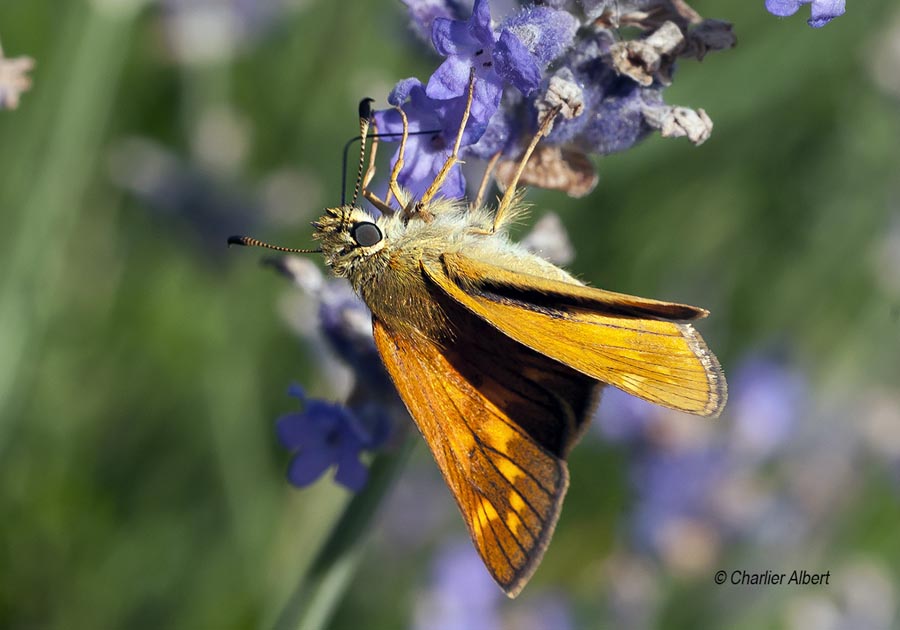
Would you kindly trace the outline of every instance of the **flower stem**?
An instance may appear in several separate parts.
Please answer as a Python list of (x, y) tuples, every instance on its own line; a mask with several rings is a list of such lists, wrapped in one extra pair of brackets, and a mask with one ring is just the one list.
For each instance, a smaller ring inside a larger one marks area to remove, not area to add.
[(273, 630), (320, 630), (326, 627), (344, 593), (349, 585), (361, 559), (370, 525), (381, 503), (406, 461), (416, 441), (414, 435), (408, 435), (397, 450), (378, 454), (372, 462), (368, 481), (365, 487), (351, 499), (329, 536), (321, 548), (277, 619)]

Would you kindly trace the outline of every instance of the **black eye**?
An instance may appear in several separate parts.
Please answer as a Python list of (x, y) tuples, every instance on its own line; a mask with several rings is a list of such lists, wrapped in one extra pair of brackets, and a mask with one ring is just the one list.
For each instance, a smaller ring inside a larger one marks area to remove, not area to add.
[(370, 247), (379, 243), (383, 237), (381, 231), (374, 223), (368, 222), (361, 222), (354, 226), (351, 231), (351, 235), (358, 244), (363, 247)]

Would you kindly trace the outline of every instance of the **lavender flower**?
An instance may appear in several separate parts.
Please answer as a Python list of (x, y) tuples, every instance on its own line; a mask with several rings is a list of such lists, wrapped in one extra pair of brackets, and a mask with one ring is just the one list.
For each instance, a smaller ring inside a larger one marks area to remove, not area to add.
[(804, 378), (781, 362), (753, 355), (739, 365), (732, 380), (732, 398), (720, 431), (707, 424), (697, 424), (696, 419), (652, 405), (615, 390), (607, 391), (598, 413), (598, 427), (605, 438), (621, 443), (634, 451), (630, 475), (636, 494), (630, 542), (641, 552), (661, 559), (672, 572), (699, 576), (711, 567), (726, 541), (749, 540), (759, 543), (774, 544), (800, 532), (811, 515), (792, 508), (794, 501), (766, 490), (767, 485), (760, 476), (760, 467), (773, 461), (773, 456), (787, 447), (799, 418), (808, 408)]
[(159, 6), (162, 23), (172, 56), (179, 61), (191, 65), (204, 65), (230, 59), (254, 41), (277, 25), (279, 15), (290, 9), (284, 0), (227, 0), (212, 2), (201, 0), (155, 0)]
[(635, 515), (637, 543), (664, 554), (669, 546), (669, 536), (682, 523), (703, 521), (708, 514), (711, 497), (716, 486), (728, 471), (728, 460), (723, 451), (713, 445), (686, 450), (654, 452), (636, 460), (632, 478), (640, 496)]
[(544, 593), (532, 598), (523, 600), (520, 606), (507, 608), (506, 622), (503, 628), (515, 628), (519, 630), (543, 630), (547, 629), (560, 630), (573, 630), (576, 626), (568, 600), (560, 593)]
[(432, 567), (432, 576), (424, 596), (417, 598), (413, 624), (414, 630), (501, 630), (505, 628), (515, 628), (521, 630), (568, 630), (575, 627), (573, 616), (567, 599), (560, 594), (551, 592), (534, 592), (510, 606), (505, 605), (506, 601), (501, 595), (474, 548), (466, 541), (454, 541), (443, 546), (437, 554)]
[[(430, 98), (425, 87), (418, 79), (410, 78), (397, 83), (387, 100), (395, 106), (403, 106), (408, 122), (410, 132), (435, 130), (434, 134), (410, 136), (407, 141), (405, 161), (407, 166), (401, 171), (398, 180), (400, 184), (412, 192), (415, 197), (421, 196), (449, 156), (459, 128), (465, 105), (465, 97), (442, 101)], [(379, 133), (397, 134), (398, 140), (403, 129), (400, 113), (395, 109), (376, 112), (375, 118)], [(460, 169), (453, 169), (439, 191), (447, 198), (461, 198), (465, 192), (465, 183)], [(399, 147), (392, 159), (392, 165), (399, 157)], [(471, 143), (473, 131), (470, 127), (467, 136)]]
[(786, 17), (795, 14), (803, 4), (811, 4), (811, 16), (807, 22), (812, 28), (821, 28), (835, 18), (845, 14), (845, 0), (766, 0), (765, 5), (768, 12), (779, 17)]
[(249, 191), (238, 189), (213, 172), (185, 159), (152, 140), (136, 137), (118, 140), (110, 149), (109, 171), (112, 181), (121, 189), (132, 195), (158, 219), (174, 220), (178, 226), (202, 243), (215, 258), (223, 255), (222, 238), (253, 225), (249, 217), (257, 217), (265, 210), (258, 196)]
[(606, 387), (603, 393), (593, 426), (605, 439), (613, 442), (634, 444), (647, 437), (653, 425), (665, 420), (657, 412), (658, 408), (650, 403), (612, 387)]
[(300, 400), (304, 407), (302, 411), (282, 416), (277, 422), (277, 434), (282, 444), (294, 452), (288, 471), (289, 481), (299, 487), (304, 487), (314, 482), (332, 466), (336, 467), (335, 481), (357, 492), (365, 485), (368, 473), (360, 458), (362, 451), (376, 448), (386, 439), (388, 423), (386, 418), (377, 408), (369, 407), (353, 411), (341, 405), (308, 398), (300, 386), (293, 386), (288, 393)]
[(755, 458), (768, 457), (788, 441), (795, 427), (800, 410), (807, 405), (806, 380), (798, 373), (781, 364), (759, 357), (752, 357), (741, 365), (731, 380), (734, 393), (731, 398), (730, 416), (734, 418), (734, 449)]
[[(388, 446), (388, 442), (400, 434), (393, 419), (405, 415), (402, 405), (377, 354), (372, 336), (370, 315), (364, 304), (344, 279), (324, 278), (318, 267), (307, 258), (287, 256), (265, 260), (269, 265), (293, 281), (312, 302), (305, 305), (314, 308), (318, 317), (311, 317), (309, 313), (292, 322), (303, 335), (310, 338), (322, 351), (322, 369), (332, 373), (329, 379), (333, 385), (336, 365), (333, 355), (340, 359), (340, 374), (346, 378), (347, 366), (352, 372), (351, 382), (344, 389), (349, 391), (346, 405), (316, 400), (307, 400), (302, 389), (296, 386), (289, 392), (304, 403), (304, 411), (283, 416), (278, 422), (277, 431), (282, 445), (295, 452), (287, 476), (293, 484), (301, 487), (312, 483), (332, 466), (337, 466), (335, 481), (357, 492), (365, 483), (368, 471), (358, 458), (363, 451), (376, 451)], [(323, 337), (328, 348), (321, 348)], [(316, 325), (309, 327), (309, 321), (316, 321)]]
[[(417, 195), (426, 189), (446, 159), (459, 128), (467, 97), (470, 72), (474, 68), (475, 80), (470, 115), (462, 141), (464, 147), (477, 143), (499, 110), (505, 85), (511, 86), (523, 95), (530, 95), (540, 87), (543, 70), (570, 45), (579, 23), (571, 14), (544, 7), (531, 8), (515, 15), (498, 30), (493, 30), (488, 0), (476, 0), (469, 20), (459, 20), (445, 17), (451, 10), (445, 5), (409, 0), (407, 4), (415, 24), (420, 26), (430, 18), (432, 44), (437, 52), (446, 58), (429, 79), (421, 94), (421, 84), (409, 78), (397, 84), (389, 99), (390, 104), (399, 105), (410, 99), (409, 108), (404, 110), (408, 117), (411, 131), (431, 128), (440, 130), (440, 134), (408, 142), (405, 163), (414, 166), (401, 174), (400, 183)], [(400, 115), (389, 110), (375, 114), (381, 132), (400, 133)], [(463, 175), (456, 168), (451, 178), (440, 191), (445, 197), (458, 198), (465, 194)], [(496, 131), (504, 142), (509, 134)]]
[(304, 293), (304, 308), (290, 308), (289, 322), (296, 331), (309, 342), (318, 346), (326, 372), (332, 372), (327, 380), (331, 381), (337, 362), (343, 370), (350, 368), (354, 374), (359, 376), (352, 385), (351, 398), (376, 400), (386, 408), (399, 402), (376, 349), (372, 334), (371, 316), (368, 309), (346, 280), (332, 277), (326, 278), (319, 267), (307, 257), (284, 256), (265, 259), (267, 264), (291, 280)]
[[(488, 0), (476, 0), (470, 18), (459, 20), (459, 3), (448, 0), (405, 0), (414, 28), (421, 33), (430, 26), (432, 47), (445, 59), (424, 85), (424, 94), (418, 94), (421, 84), (411, 85), (409, 78), (397, 85), (389, 101), (396, 106), (405, 102), (411, 129), (436, 129), (440, 134), (409, 142), (399, 182), (418, 196), (428, 186), (449, 154), (465, 104), (470, 72), (475, 71), (472, 110), (461, 145), (461, 157), (488, 159), (501, 152), (504, 157), (495, 174), (501, 185), (520, 151), (536, 131), (539, 119), (550, 109), (561, 107), (560, 121), (523, 177), (522, 183), (563, 190), (574, 196), (586, 195), (597, 181), (587, 154), (606, 154), (627, 149), (656, 129), (665, 137), (686, 136), (697, 145), (708, 138), (713, 124), (702, 110), (666, 106), (660, 93), (670, 82), (676, 57), (702, 58), (706, 53), (735, 45), (730, 25), (716, 20), (704, 20), (685, 5), (659, 0), (618, 3), (623, 20), (645, 34), (634, 41), (620, 42), (603, 19), (605, 3), (555, 2), (514, 12), (494, 27)], [(456, 168), (440, 194), (457, 199), (465, 195), (465, 181)], [(380, 130), (400, 134), (399, 114), (387, 110), (376, 115)]]
[(570, 44), (578, 24), (571, 15), (548, 8), (534, 8), (520, 14), (495, 33), (491, 26), (490, 8), (487, 0), (476, 0), (471, 18), (465, 21), (438, 18), (433, 22), (432, 41), (435, 48), (446, 59), (429, 80), (427, 89), (428, 97), (444, 100), (465, 96), (470, 69), (474, 67), (477, 78), (472, 108), (473, 127), (483, 129), (498, 108), (504, 84), (512, 85), (526, 96), (538, 88), (541, 78), (541, 70)]
[(494, 630), (501, 627), (499, 609), (501, 595), (476, 552), (468, 542), (459, 541), (444, 547), (435, 560), (431, 588), (425, 597), (418, 599), (413, 627), (417, 630), (440, 628), (448, 630)]

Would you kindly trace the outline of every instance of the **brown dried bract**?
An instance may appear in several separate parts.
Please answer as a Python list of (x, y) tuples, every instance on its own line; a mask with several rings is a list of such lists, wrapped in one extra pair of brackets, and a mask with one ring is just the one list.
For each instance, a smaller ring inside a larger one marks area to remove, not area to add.
[(589, 18), (593, 19), (594, 25), (603, 28), (614, 29), (622, 27), (633, 27), (648, 31), (654, 31), (667, 21), (672, 21), (685, 30), (690, 24), (699, 24), (702, 20), (702, 16), (682, 0), (650, 0), (648, 1), (628, 2), (624, 1), (604, 6), (602, 11), (589, 14)]
[(737, 42), (731, 23), (714, 19), (707, 19), (688, 30), (686, 41), (680, 56), (696, 58), (701, 61), (707, 53), (733, 48)]
[(687, 137), (693, 144), (698, 145), (706, 141), (711, 135), (713, 124), (706, 112), (702, 109), (693, 110), (689, 108), (674, 106), (649, 109), (644, 112), (644, 117), (648, 124), (659, 130), (663, 137)]
[[(594, 165), (583, 152), (570, 149), (563, 149), (557, 146), (539, 145), (532, 155), (520, 179), (520, 184), (565, 192), (572, 197), (581, 197), (590, 193), (597, 184), (598, 178)], [(500, 161), (495, 169), (495, 178), (502, 189), (506, 188), (511, 180), (519, 162), (518, 158)]]
[[(543, 120), (550, 112), (558, 109), (558, 115), (565, 119), (571, 119), (581, 115), (585, 107), (583, 91), (576, 81), (572, 72), (567, 68), (561, 68), (551, 77), (547, 90), (536, 102), (539, 122)], [(547, 132), (553, 129), (551, 125)]]
[(664, 85), (670, 85), (672, 66), (675, 58), (682, 48), (685, 38), (680, 28), (673, 22), (667, 21), (645, 39), (617, 42), (610, 47), (613, 64), (617, 71), (630, 77), (642, 85), (647, 86), (651, 85), (655, 79)]

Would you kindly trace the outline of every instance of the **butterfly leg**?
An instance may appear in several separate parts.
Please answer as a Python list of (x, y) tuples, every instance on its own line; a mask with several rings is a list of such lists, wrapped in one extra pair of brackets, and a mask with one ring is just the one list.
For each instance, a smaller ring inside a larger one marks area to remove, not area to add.
[(368, 190), (365, 190), (362, 195), (377, 209), (384, 214), (389, 215), (393, 215), (396, 210), (382, 200), (374, 193)]
[(507, 215), (518, 199), (517, 190), (517, 184), (534, 150), (539, 142), (550, 130), (554, 121), (562, 106), (557, 106), (548, 112), (541, 123), (537, 132), (526, 149), (506, 190), (495, 213), (492, 231), (496, 232), (499, 227), (503, 225)]
[(419, 200), (415, 202), (414, 212), (421, 212), (423, 207), (435, 196), (446, 179), (450, 171), (456, 164), (460, 163), (458, 156), (464, 132), (470, 113), (473, 100), (475, 81), (475, 69), (471, 68), (469, 78), (467, 99), (460, 125), (451, 154), (449, 156), (431, 184)]
[[(369, 185), (374, 177), (375, 173), (375, 163), (378, 147), (378, 139), (377, 134), (378, 130), (376, 121), (372, 120), (370, 125), (374, 131), (368, 165), (365, 176), (362, 178), (361, 191), (362, 196), (381, 212), (389, 215), (394, 213), (395, 211), (389, 204), (382, 200), (373, 192), (369, 189)], [(354, 195), (354, 204), (356, 199), (356, 195)], [(366, 139), (364, 135), (363, 141)]]
[(376, 169), (375, 162), (379, 145), (378, 134), (378, 128), (377, 123), (373, 118), (371, 125), (375, 133), (373, 133), (372, 144), (367, 168), (364, 176), (362, 180), (362, 188), (364, 192), (368, 191), (368, 187), (375, 175)]
[(487, 165), (475, 199), (469, 206), (470, 210), (473, 210), (481, 207), (492, 176), (497, 163), (503, 152), (499, 151), (491, 157)]
[(402, 108), (395, 106), (400, 115), (402, 122), (402, 135), (396, 162), (392, 170), (389, 181), (389, 188), (385, 200), (386, 204), (390, 205), (393, 196), (397, 197), (398, 203), (402, 203), (403, 194), (398, 183), (398, 177), (404, 165), (404, 156), (409, 130), (408, 118)]

